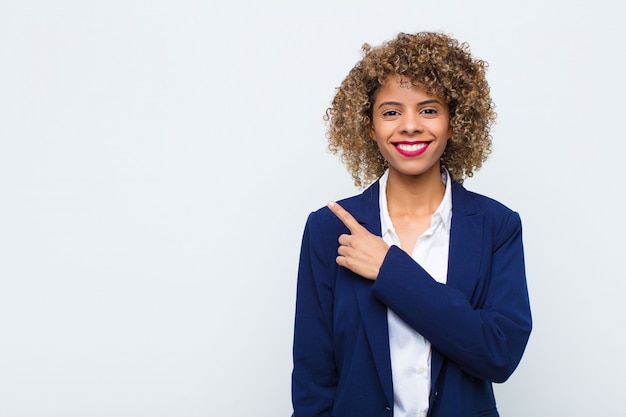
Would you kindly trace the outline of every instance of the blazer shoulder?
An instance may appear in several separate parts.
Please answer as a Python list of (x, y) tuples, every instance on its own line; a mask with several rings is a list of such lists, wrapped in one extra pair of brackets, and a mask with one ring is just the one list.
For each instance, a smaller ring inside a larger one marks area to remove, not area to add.
[[(457, 191), (453, 194), (453, 199), (456, 193), (456, 199), (462, 206), (473, 206), (477, 213), (494, 216), (495, 217), (508, 217), (517, 213), (516, 211), (504, 204), (492, 198), (476, 192), (468, 190), (462, 185), (454, 182), (453, 191)], [(454, 200), (453, 202), (453, 210), (454, 208)]]
[[(522, 222), (518, 213), (504, 204), (490, 197), (471, 191), (466, 190), (462, 185), (454, 183), (457, 185), (453, 189), (453, 219), (455, 212), (471, 216), (476, 215), (481, 216), (485, 221), (484, 226), (486, 230), (490, 230), (496, 241), (501, 241), (512, 235), (519, 233), (522, 228)], [(456, 189), (456, 199), (454, 192)]]

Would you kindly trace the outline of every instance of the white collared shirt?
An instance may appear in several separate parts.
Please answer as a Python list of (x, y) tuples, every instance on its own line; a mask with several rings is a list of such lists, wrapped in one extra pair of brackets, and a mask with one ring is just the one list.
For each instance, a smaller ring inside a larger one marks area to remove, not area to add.
[[(431, 346), (429, 341), (399, 318), (392, 310), (388, 309), (387, 313), (394, 399), (394, 417), (425, 417), (428, 411), (431, 382)], [(449, 173), (442, 167), (442, 182), (447, 186), (442, 200), (432, 217), (430, 227), (418, 238), (411, 257), (417, 262), (438, 282), (446, 284), (448, 262), (450, 227), (452, 212), (451, 181)], [(401, 246), (389, 214), (386, 193), (388, 170), (379, 179), (381, 228), (383, 240), (389, 245)]]

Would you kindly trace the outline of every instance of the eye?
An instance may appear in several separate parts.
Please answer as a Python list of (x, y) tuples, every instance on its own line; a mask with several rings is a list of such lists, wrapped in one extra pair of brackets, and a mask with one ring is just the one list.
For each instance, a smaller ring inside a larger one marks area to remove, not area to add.
[(426, 108), (421, 111), (421, 113), (428, 115), (434, 115), (438, 113), (438, 111), (436, 109), (432, 108)]
[(382, 115), (386, 117), (391, 117), (398, 116), (400, 113), (398, 111), (394, 110), (388, 110), (382, 113)]

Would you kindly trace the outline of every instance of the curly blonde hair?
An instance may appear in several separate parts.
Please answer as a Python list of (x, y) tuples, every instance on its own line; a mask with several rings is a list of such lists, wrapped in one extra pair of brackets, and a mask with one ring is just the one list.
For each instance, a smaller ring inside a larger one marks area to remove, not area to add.
[(338, 154), (352, 176), (357, 187), (364, 187), (379, 178), (387, 167), (387, 163), (379, 151), (376, 142), (370, 137), (372, 114), (372, 107), (377, 90), (390, 76), (397, 75), (410, 78), (414, 84), (424, 89), (427, 93), (444, 98), (448, 104), (453, 133), (441, 158), (442, 165), (446, 167), (455, 181), (462, 182), (464, 178), (473, 176), (474, 171), (480, 168), (491, 152), (491, 141), (490, 130), (496, 116), (485, 74), (488, 65), (484, 61), (472, 58), (467, 43), (462, 43), (441, 33), (422, 32), (414, 34), (399, 33), (396, 38), (376, 47), (364, 44), (362, 48), (364, 55), (342, 82), (324, 116), (327, 125), (328, 149), (334, 154)]

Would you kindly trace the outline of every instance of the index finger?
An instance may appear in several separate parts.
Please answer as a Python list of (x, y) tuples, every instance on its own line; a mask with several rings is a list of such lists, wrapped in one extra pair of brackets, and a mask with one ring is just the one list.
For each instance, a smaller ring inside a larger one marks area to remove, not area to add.
[(353, 216), (346, 210), (337, 203), (330, 201), (327, 205), (330, 210), (337, 216), (350, 231), (352, 233), (364, 229)]

